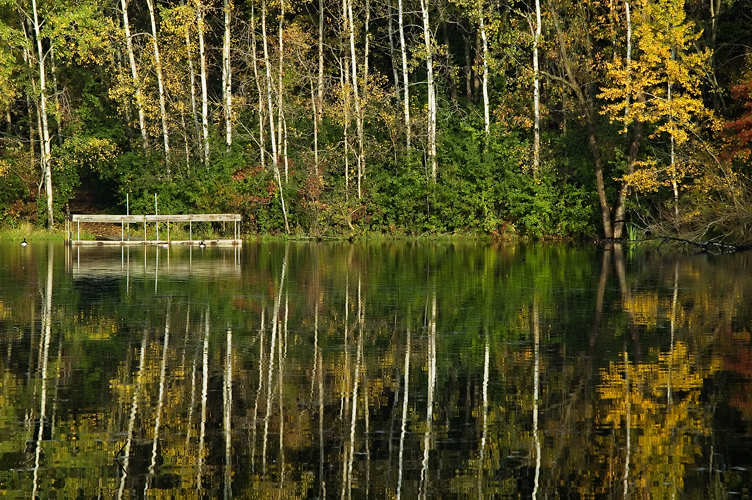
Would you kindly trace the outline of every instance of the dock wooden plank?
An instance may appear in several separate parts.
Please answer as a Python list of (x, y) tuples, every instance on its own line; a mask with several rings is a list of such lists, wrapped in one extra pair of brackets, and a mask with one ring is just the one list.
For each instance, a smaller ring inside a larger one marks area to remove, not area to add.
[(241, 221), (241, 214), (198, 214), (176, 215), (120, 215), (98, 214), (74, 214), (70, 216), (72, 222), (114, 223), (133, 223), (156, 222), (230, 222)]

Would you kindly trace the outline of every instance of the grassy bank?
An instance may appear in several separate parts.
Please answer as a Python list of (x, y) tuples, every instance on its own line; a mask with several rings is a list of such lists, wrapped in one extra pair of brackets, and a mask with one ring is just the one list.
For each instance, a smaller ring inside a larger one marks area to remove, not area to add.
[(42, 227), (36, 226), (27, 222), (18, 222), (17, 224), (0, 226), (0, 241), (16, 241), (21, 242), (24, 238), (28, 241), (64, 241), (64, 235), (62, 228), (54, 229), (52, 232)]

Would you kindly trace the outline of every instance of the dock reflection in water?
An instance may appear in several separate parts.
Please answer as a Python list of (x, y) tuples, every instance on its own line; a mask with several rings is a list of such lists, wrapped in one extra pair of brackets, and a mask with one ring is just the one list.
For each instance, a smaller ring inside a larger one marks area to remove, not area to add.
[(7, 496), (140, 498), (145, 497), (425, 498), (432, 497), (485, 498), (590, 496), (604, 498), (641, 496), (722, 498), (749, 495), (752, 404), (748, 399), (752, 366), (749, 255), (671, 257), (625, 249), (425, 243), (331, 244), (265, 243), (234, 248), (150, 247), (66, 247), (58, 244), (0, 245), (0, 354), (0, 487)]

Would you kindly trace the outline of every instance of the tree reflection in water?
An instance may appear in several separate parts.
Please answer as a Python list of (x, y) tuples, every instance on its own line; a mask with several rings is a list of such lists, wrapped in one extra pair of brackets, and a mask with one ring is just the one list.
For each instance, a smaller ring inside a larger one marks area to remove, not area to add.
[(1, 352), (0, 483), (7, 494), (21, 496), (54, 491), (57, 496), (172, 497), (376, 498), (597, 496), (607, 498), (640, 496), (725, 498), (751, 483), (749, 386), (752, 375), (750, 333), (752, 282), (745, 272), (752, 257), (744, 254), (720, 257), (668, 256), (623, 249), (423, 243), (333, 244), (247, 244), (241, 252), (213, 248), (194, 256), (189, 249), (170, 249), (169, 265), (158, 265), (153, 249), (89, 249), (71, 252), (56, 244), (20, 250), (1, 244), (0, 339)]

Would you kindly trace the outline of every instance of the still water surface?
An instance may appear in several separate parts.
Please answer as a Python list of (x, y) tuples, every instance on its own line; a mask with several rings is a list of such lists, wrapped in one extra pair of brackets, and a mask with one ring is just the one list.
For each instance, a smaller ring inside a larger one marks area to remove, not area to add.
[(68, 248), (60, 244), (37, 243), (23, 249), (16, 244), (0, 244), (0, 494), (12, 498), (405, 498), (751, 498), (752, 489), (752, 255), (676, 256), (617, 248), (467, 244), (250, 243), (241, 248)]

